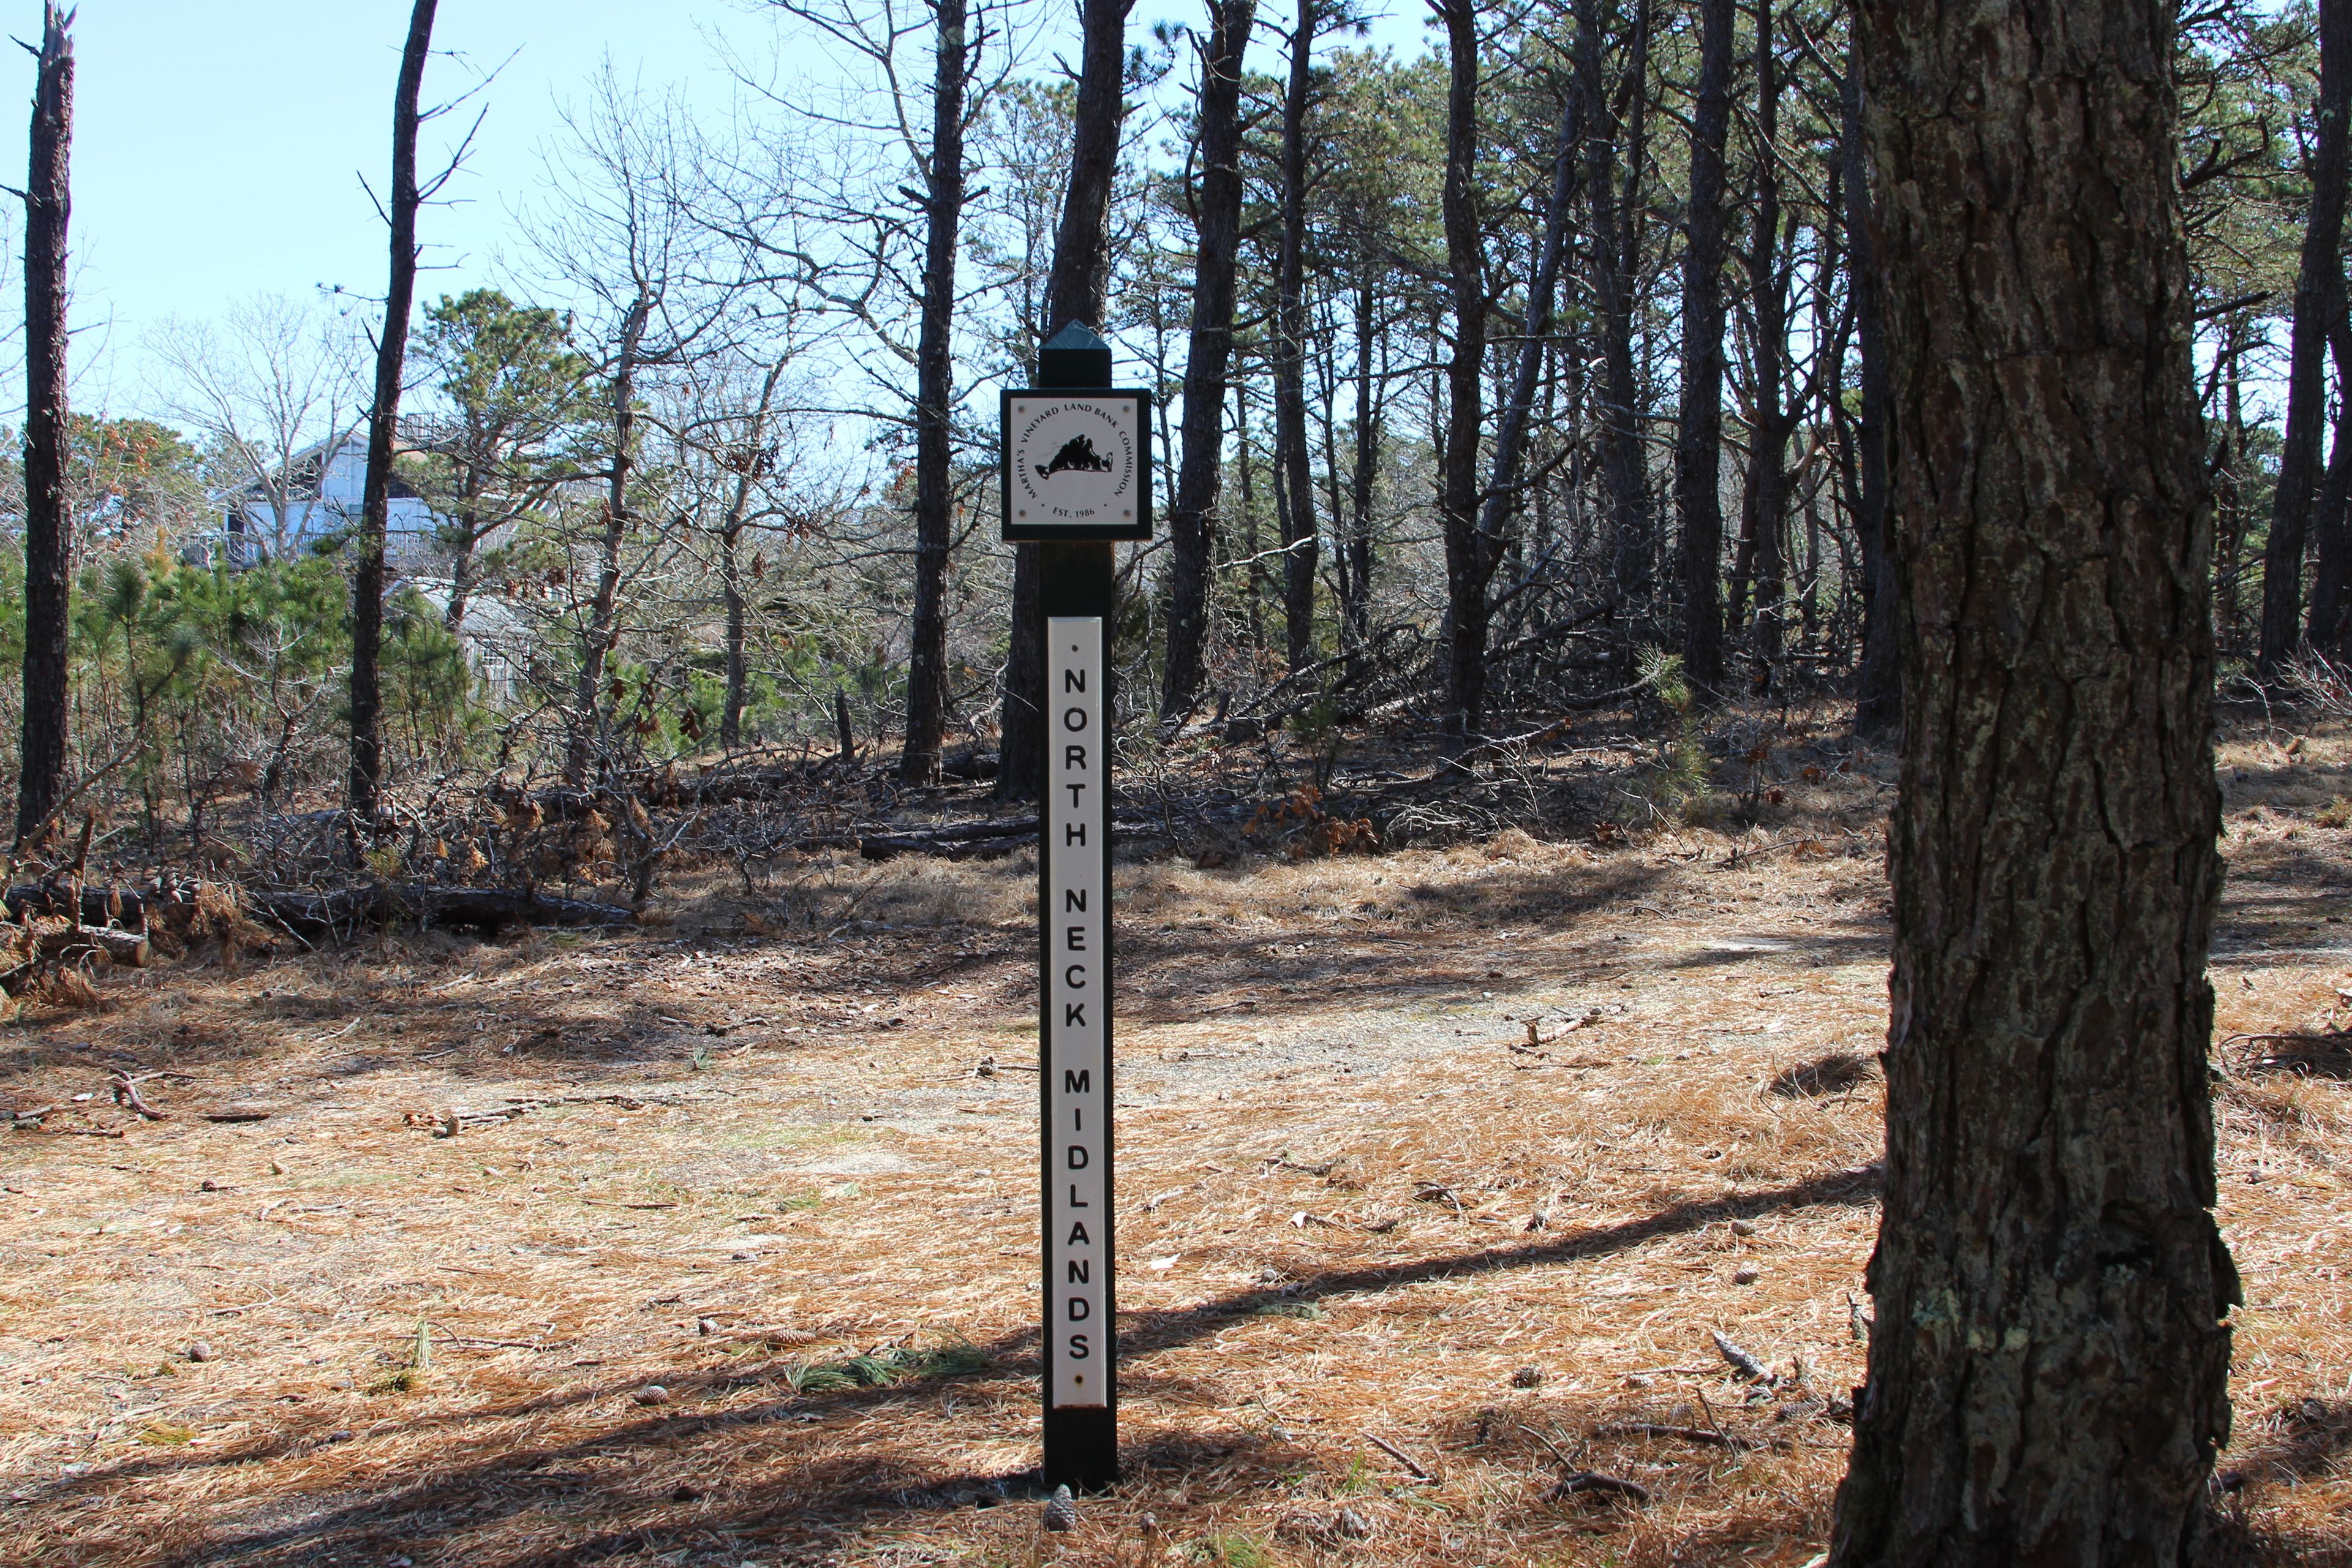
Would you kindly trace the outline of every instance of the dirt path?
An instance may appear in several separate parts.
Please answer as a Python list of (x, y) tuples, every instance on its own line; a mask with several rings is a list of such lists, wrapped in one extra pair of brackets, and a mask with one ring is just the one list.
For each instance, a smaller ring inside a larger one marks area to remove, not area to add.
[[(18, 1110), (62, 1107), (0, 1144), (0, 1557), (30, 1564), (1081, 1563), (1802, 1563), (1822, 1547), (1862, 1352), (1852, 1300), (1873, 1236), (1885, 928), (1868, 772), (1823, 782), (1760, 835), (1692, 834), (1606, 849), (1506, 837), (1481, 847), (1210, 871), (1161, 863), (1121, 868), (1120, 1216), (1129, 1485), (1045, 1538), (1019, 1476), (1034, 1460), (1034, 1050), (1024, 862), (811, 868), (808, 897), (748, 914), (712, 895), (663, 931), (496, 945), (426, 937), (226, 973), (193, 964), (111, 981), (112, 1012), (23, 1019), (0, 1038), (0, 1097)], [(2342, 1079), (2253, 1074), (2224, 1089), (2224, 1219), (2245, 1276), (2230, 1509), (2251, 1561), (2350, 1563), (2352, 1094)], [(2340, 742), (2288, 758), (2265, 741), (2232, 748), (2230, 900), (2216, 963), (2224, 1033), (2326, 1028), (2352, 965), (2344, 833), (2315, 823), (2344, 782)], [(110, 1070), (183, 1072), (141, 1084), (161, 1122), (110, 1104)], [(1714, 1348), (1717, 1331), (1771, 1365), (1779, 1387), (1740, 1382)], [(1547, 1495), (1567, 1461), (1647, 1489)]]

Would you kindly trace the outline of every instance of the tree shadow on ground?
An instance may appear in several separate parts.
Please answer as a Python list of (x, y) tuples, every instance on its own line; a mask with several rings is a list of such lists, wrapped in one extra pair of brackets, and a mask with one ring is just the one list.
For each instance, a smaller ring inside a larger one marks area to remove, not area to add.
[(1685, 1234), (1727, 1221), (1820, 1206), (1864, 1206), (1877, 1200), (1881, 1171), (1873, 1165), (1826, 1173), (1778, 1187), (1680, 1203), (1643, 1218), (1570, 1232), (1542, 1242), (1506, 1245), (1438, 1258), (1312, 1275), (1279, 1287), (1230, 1294), (1188, 1309), (1133, 1314), (1134, 1321), (1121, 1338), (1121, 1356), (1146, 1354), (1206, 1336), (1233, 1320), (1286, 1303), (1307, 1302), (1496, 1271), (1576, 1261), (1624, 1251), (1662, 1237)]
[[(629, 1395), (635, 1377), (375, 1426), (368, 1438), (436, 1441), (433, 1465), (419, 1479), (343, 1486), (322, 1480), (308, 1496), (263, 1495), (207, 1542), (142, 1559), (180, 1568), (323, 1568), (337, 1563), (379, 1562), (393, 1548), (418, 1549), (527, 1514), (543, 1514), (563, 1543), (491, 1558), (474, 1551), (467, 1563), (528, 1568), (760, 1542), (764, 1550), (837, 1542), (868, 1515), (977, 1507), (1024, 1494), (1028, 1475), (944, 1473), (923, 1451), (956, 1388), (1026, 1401), (1036, 1330), (1027, 1326), (983, 1346), (982, 1371), (822, 1393), (791, 1394), (709, 1414), (656, 1414), (545, 1444), (517, 1443), (501, 1423), (545, 1426), (566, 1411)], [(1272, 1307), (1393, 1289), (1423, 1281), (1591, 1258), (1727, 1220), (1822, 1205), (1860, 1205), (1874, 1201), (1878, 1172), (1867, 1167), (1828, 1173), (1776, 1188), (1679, 1204), (1639, 1219), (1401, 1265), (1332, 1271), (1280, 1288), (1234, 1293), (1183, 1310), (1130, 1314), (1121, 1344), (1131, 1390), (1188, 1403), (1199, 1390), (1157, 1378), (1148, 1358)], [(19, 1506), (34, 1510), (100, 1508), (115, 1489), (182, 1471), (235, 1471), (274, 1460), (308, 1459), (311, 1475), (350, 1431), (283, 1432), (211, 1452), (148, 1455), (18, 1493)], [(1218, 1426), (1134, 1445), (1122, 1457), (1132, 1474), (1183, 1474), (1209, 1458), (1277, 1476), (1298, 1457), (1278, 1434)], [(861, 1426), (886, 1418), (907, 1441), (818, 1462), (762, 1470), (770, 1478), (719, 1495), (728, 1467), (754, 1438), (824, 1429), (832, 1422)], [(782, 1384), (777, 1363), (671, 1378), (674, 1405)], [(612, 1524), (610, 1516), (709, 1502), (691, 1517)], [(690, 1476), (717, 1477), (709, 1497), (681, 1493)], [(711, 1442), (727, 1450), (715, 1466), (694, 1447)]]
[(2252, 1430), (2267, 1434), (2266, 1440), (2233, 1457), (2221, 1468), (2225, 1476), (2234, 1473), (2247, 1486), (2296, 1482), (2330, 1478), (2341, 1472), (2352, 1473), (2347, 1456), (2352, 1456), (2352, 1399), (2326, 1400), (2311, 1396), (2285, 1405), (2245, 1423)]
[(1883, 929), (1845, 934), (1806, 932), (1759, 933), (1692, 951), (1667, 961), (1665, 967), (1680, 970), (1712, 969), (1774, 957), (1802, 959), (1819, 968), (1889, 960), (1890, 932)]

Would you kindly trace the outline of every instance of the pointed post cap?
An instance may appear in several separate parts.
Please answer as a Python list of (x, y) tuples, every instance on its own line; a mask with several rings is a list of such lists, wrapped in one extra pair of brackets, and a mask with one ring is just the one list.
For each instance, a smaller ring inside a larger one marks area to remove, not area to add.
[(1036, 372), (1036, 384), (1041, 388), (1109, 388), (1112, 379), (1112, 352), (1109, 344), (1085, 323), (1073, 321), (1066, 323), (1040, 349)]

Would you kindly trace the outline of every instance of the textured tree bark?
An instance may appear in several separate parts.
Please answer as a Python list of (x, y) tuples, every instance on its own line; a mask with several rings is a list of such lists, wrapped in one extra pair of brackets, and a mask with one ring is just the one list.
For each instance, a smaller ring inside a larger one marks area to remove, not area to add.
[(1443, 219), (1450, 268), (1453, 343), (1446, 373), (1446, 423), (1442, 448), (1441, 510), (1447, 577), (1445, 734), (1455, 746), (1470, 743), (1481, 721), (1486, 681), (1488, 552), (1478, 534), (1484, 366), (1489, 305), (1476, 195), (1478, 48), (1476, 0), (1431, 0), (1446, 31), (1449, 69)]
[(1730, 114), (1730, 79), (1734, 21), (1734, 0), (1699, 0), (1700, 62), (1690, 137), (1687, 238), (1683, 271), (1680, 403), (1675, 453), (1675, 490), (1681, 526), (1681, 570), (1685, 596), (1684, 659), (1686, 677), (1703, 692), (1719, 692), (1723, 681), (1724, 634), (1720, 585), (1723, 518), (1720, 494), (1726, 307), (1723, 283), (1725, 154)]
[(1866, 126), (1879, 192), (1892, 403), (1893, 531), (1902, 579), (1906, 720), (1900, 795), (1889, 831), (1895, 916), (1883, 1226), (1868, 1275), (1877, 1322), (1832, 1548), (1834, 1568), (2172, 1565), (2182, 1561), (2228, 1422), (2226, 1386), (2235, 1276), (2215, 1224), (2207, 951), (2221, 872), (2211, 748), (2210, 531), (2175, 162), (2174, 8), (2168, 0), (1991, 0), (1965, 9), (1866, 0), (1857, 9)]
[(1294, 670), (1311, 660), (1315, 593), (1319, 542), (1306, 431), (1305, 268), (1307, 174), (1307, 118), (1313, 98), (1312, 48), (1325, 15), (1319, 0), (1299, 0), (1289, 47), (1279, 152), (1279, 225), (1276, 264), (1276, 302), (1272, 363), (1275, 400), (1274, 449), (1284, 556), (1283, 591), (1287, 658)]
[(1224, 414), (1235, 310), (1244, 189), (1240, 108), (1243, 67), (1257, 0), (1210, 0), (1211, 31), (1201, 62), (1197, 136), (1201, 174), (1195, 200), (1196, 260), (1181, 414), (1182, 448), (1170, 521), (1171, 570), (1168, 645), (1160, 711), (1163, 722), (1178, 722), (1196, 705), (1203, 672), (1211, 567), (1223, 468)]
[(381, 658), (389, 493), (417, 262), (415, 223), (420, 196), (415, 163), (422, 77), (427, 60), (437, 0), (415, 0), (396, 85), (393, 128), (393, 169), (386, 209), (390, 231), (390, 264), (384, 318), (379, 335), (353, 585), (352, 662), (350, 678), (351, 756), (346, 800), (357, 833), (372, 832), (383, 778)]
[(1851, 66), (1840, 84), (1845, 218), (1861, 396), (1851, 431), (1855, 477), (1852, 496), (1854, 528), (1861, 553), (1864, 626), (1857, 679), (1855, 730), (1864, 736), (1895, 734), (1902, 721), (1897, 575), (1886, 526), (1888, 386), (1882, 295), (1883, 260), (1878, 257), (1867, 156), (1861, 124), (1861, 69)]
[(2347, 181), (2347, 110), (2352, 109), (2352, 0), (2324, 0), (2319, 7), (2320, 79), (2315, 111), (2315, 146), (2309, 170), (2311, 195), (2297, 277), (2290, 345), (2287, 413), (2269, 535), (2266, 541), (2257, 675), (2265, 681), (2276, 678), (2294, 647), (2302, 617), (2301, 575), (2320, 468), (2321, 438), (2326, 416), (2325, 360), (2328, 325), (2345, 310), (2341, 256)]
[[(1134, 0), (1083, 0), (1081, 65), (1073, 117), (1072, 164), (1056, 234), (1040, 342), (1072, 321), (1102, 327), (1110, 265), (1107, 227), (1124, 116), (1125, 24)], [(1042, 787), (1044, 759), (1041, 721), (1044, 662), (1040, 641), (1041, 572), (1038, 545), (1016, 545), (1012, 629), (1001, 714), (1000, 766), (995, 795), (1000, 800), (1034, 800)]]
[(26, 848), (47, 831), (63, 796), (68, 735), (68, 615), (72, 539), (65, 487), (68, 417), (68, 234), (70, 212), (70, 152), (75, 63), (67, 15), (55, 0), (44, 6), (44, 28), (30, 132), (26, 206), (26, 302), (27, 404), (23, 458), (26, 494), (24, 702), (16, 844)]
[(933, 0), (936, 26), (933, 124), (926, 195), (927, 241), (917, 360), (915, 505), (916, 560), (906, 727), (898, 776), (908, 783), (929, 783), (938, 776), (946, 715), (946, 584), (952, 537), (952, 405), (954, 399), (951, 331), (956, 293), (957, 247), (966, 181), (964, 142), (972, 51), (967, 37), (967, 0)]

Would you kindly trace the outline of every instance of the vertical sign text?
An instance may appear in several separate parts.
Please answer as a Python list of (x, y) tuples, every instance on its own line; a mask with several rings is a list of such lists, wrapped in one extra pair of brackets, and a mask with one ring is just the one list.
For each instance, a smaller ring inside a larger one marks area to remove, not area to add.
[(1040, 917), (1045, 960), (1045, 1038), (1044, 1053), (1046, 1341), (1048, 1405), (1056, 1407), (1107, 1406), (1112, 1376), (1110, 1165), (1108, 847), (1110, 823), (1102, 619), (1053, 616), (1047, 620), (1046, 744), (1048, 784), (1042, 827), (1047, 864)]

